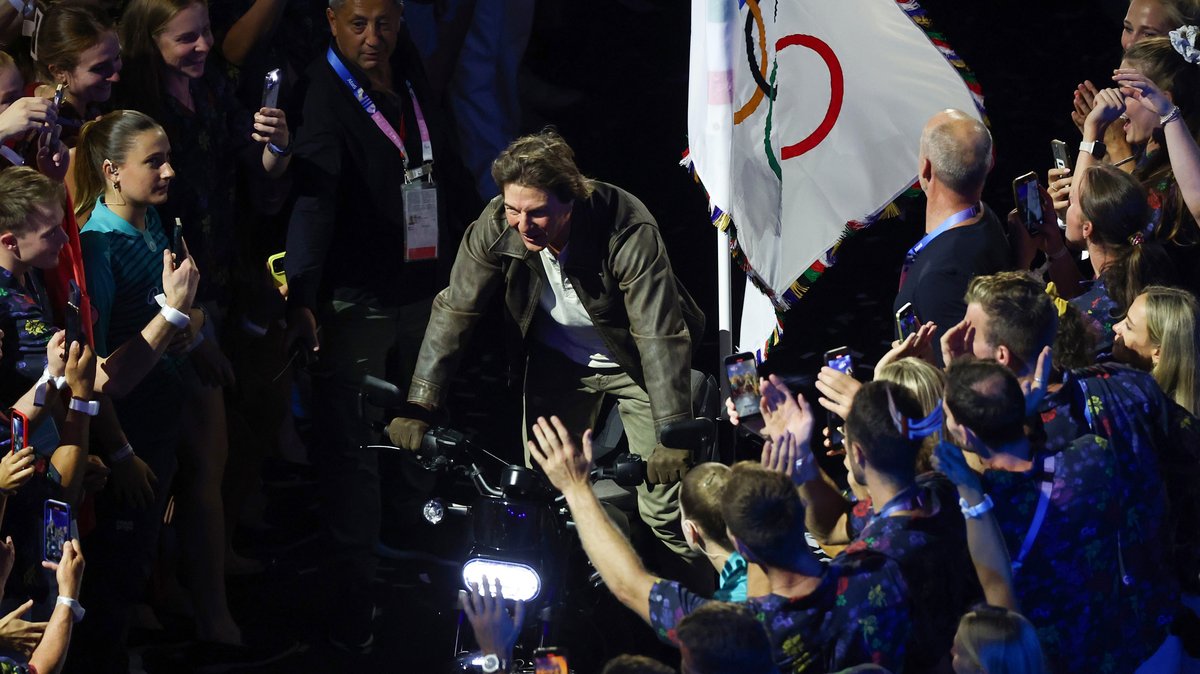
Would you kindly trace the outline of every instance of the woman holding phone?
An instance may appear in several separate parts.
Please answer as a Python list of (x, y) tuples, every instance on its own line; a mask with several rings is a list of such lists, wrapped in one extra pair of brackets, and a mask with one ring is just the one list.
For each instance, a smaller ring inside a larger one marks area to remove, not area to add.
[[(102, 355), (138, 332), (159, 310), (158, 304), (146, 300), (160, 291), (163, 259), (170, 251), (169, 229), (157, 209), (165, 203), (176, 174), (170, 160), (172, 147), (163, 129), (146, 114), (119, 109), (83, 126), (73, 170), (80, 203), (92, 203), (91, 214), (80, 233), (89, 286), (97, 316), (95, 331), (96, 349)], [(195, 427), (204, 408), (197, 398), (196, 374), (183, 351), (175, 349), (164, 356), (146, 378), (126, 397), (115, 402), (119, 419), (139, 457), (149, 464), (155, 477), (154, 503), (142, 508), (123, 508), (112, 501), (102, 501), (95, 543), (89, 543), (93, 567), (104, 569), (98, 575), (121, 580), (96, 584), (112, 591), (99, 599), (105, 617), (86, 630), (90, 648), (102, 649), (90, 657), (123, 658), (123, 628), (129, 606), (139, 600), (137, 589), (145, 584), (154, 555), (158, 532), (177, 467), (190, 457), (178, 451), (186, 429)], [(215, 583), (201, 575), (193, 575), (193, 588), (205, 593), (195, 597), (200, 640), (236, 642), (241, 636), (226, 606), (223, 576)], [(182, 318), (191, 324), (176, 337), (183, 346), (195, 339), (203, 314), (197, 309)], [(180, 491), (180, 517), (185, 527), (204, 516), (186, 508), (186, 482)], [(211, 557), (213, 552), (196, 547), (190, 557)], [(136, 521), (135, 531), (121, 531), (120, 521)]]

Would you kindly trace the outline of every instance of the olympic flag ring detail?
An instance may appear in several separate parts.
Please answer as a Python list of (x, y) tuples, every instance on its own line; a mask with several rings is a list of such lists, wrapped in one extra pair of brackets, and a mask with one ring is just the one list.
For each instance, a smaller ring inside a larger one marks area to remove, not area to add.
[(820, 56), (825, 63), (830, 73), (831, 100), (824, 119), (810, 135), (797, 143), (783, 147), (780, 154), (782, 161), (798, 157), (817, 147), (831, 132), (840, 114), (844, 99), (844, 74), (840, 63), (832, 49), (827, 43), (813, 36), (795, 34), (779, 39), (776, 44), (776, 56), (787, 47), (795, 45), (805, 47), (812, 50)]

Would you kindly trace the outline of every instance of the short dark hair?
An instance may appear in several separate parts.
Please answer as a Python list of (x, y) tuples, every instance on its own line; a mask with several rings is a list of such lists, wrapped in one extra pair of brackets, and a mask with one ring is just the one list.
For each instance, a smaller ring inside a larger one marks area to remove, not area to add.
[(1004, 346), (1017, 357), (1033, 366), (1042, 348), (1053, 344), (1058, 325), (1058, 315), (1053, 303), (1043, 286), (1022, 272), (1001, 272), (996, 274), (976, 277), (970, 282), (964, 299), (967, 304), (978, 303), (988, 317), (988, 340), (995, 346)]
[(36, 209), (50, 209), (57, 204), (61, 205), (65, 199), (65, 191), (62, 184), (52, 180), (31, 167), (18, 166), (3, 169), (0, 174), (0, 233), (9, 232), (18, 236), (26, 234), (30, 229), (30, 217)]
[(724, 490), (730, 476), (730, 467), (713, 461), (694, 466), (685, 476), (681, 484), (679, 495), (681, 505), (688, 519), (694, 520), (706, 538), (726, 549), (732, 549), (732, 544), (726, 532), (726, 523), (721, 511)]
[(493, 179), (502, 191), (507, 185), (516, 184), (543, 190), (565, 203), (589, 198), (593, 189), (591, 182), (581, 173), (575, 163), (573, 150), (554, 129), (548, 128), (536, 134), (527, 135), (514, 140), (493, 162), (491, 172)]
[(685, 659), (696, 674), (769, 674), (776, 672), (770, 643), (763, 625), (746, 605), (714, 601), (706, 603), (679, 621), (676, 634)]
[(998, 448), (1024, 438), (1025, 398), (1016, 377), (1008, 368), (991, 359), (961, 359), (954, 362), (949, 369), (946, 396), (946, 404), (958, 424), (967, 427), (989, 448)]
[(916, 462), (924, 438), (911, 439), (897, 427), (889, 409), (889, 396), (897, 412), (911, 423), (926, 417), (920, 404), (912, 392), (900, 385), (892, 382), (876, 380), (863, 385), (854, 396), (845, 425), (847, 437), (861, 447), (873, 469), (892, 477), (906, 481), (911, 479), (916, 471)]
[(735, 465), (725, 489), (722, 512), (729, 530), (748, 550), (757, 561), (767, 566), (785, 569), (794, 569), (805, 554), (809, 554), (804, 535), (804, 508), (795, 486), (785, 474), (766, 470), (756, 463), (745, 461)]
[(624, 654), (611, 659), (604, 667), (601, 674), (676, 674), (673, 669), (662, 663), (647, 656)]

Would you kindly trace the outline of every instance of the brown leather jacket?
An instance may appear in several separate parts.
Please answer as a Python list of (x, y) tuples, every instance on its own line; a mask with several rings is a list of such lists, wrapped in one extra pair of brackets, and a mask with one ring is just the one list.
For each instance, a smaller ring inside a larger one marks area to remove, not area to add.
[[(591, 198), (574, 203), (569, 238), (570, 255), (563, 269), (614, 359), (649, 395), (656, 431), (667, 423), (692, 418), (689, 378), (692, 343), (703, 335), (704, 315), (674, 275), (654, 218), (636, 197), (612, 185), (595, 181)], [(449, 286), (437, 295), (408, 396), (410, 401), (438, 407), (444, 402), (445, 387), (456, 370), (461, 352), (492, 295), (503, 286), (507, 334), (522, 349), (530, 345), (527, 338), (546, 276), (537, 254), (527, 251), (518, 232), (506, 223), (502, 198), (497, 196), (467, 230), (454, 263)]]

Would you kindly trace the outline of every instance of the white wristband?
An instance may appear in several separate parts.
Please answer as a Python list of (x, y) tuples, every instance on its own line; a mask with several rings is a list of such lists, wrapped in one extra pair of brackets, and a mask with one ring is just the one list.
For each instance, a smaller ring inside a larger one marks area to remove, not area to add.
[(100, 412), (100, 402), (97, 400), (90, 400), (86, 401), (72, 396), (69, 406), (70, 410), (78, 412), (94, 417)]
[(160, 306), (160, 315), (172, 325), (178, 329), (186, 329), (190, 323), (190, 318), (188, 314), (166, 304), (166, 298), (165, 294), (159, 294), (154, 298)]
[(40, 378), (35, 384), (35, 392), (34, 405), (40, 407), (44, 405), (47, 395), (47, 384), (52, 385), (55, 389), (60, 390), (66, 385), (66, 376), (53, 377), (47, 367)]
[(81, 621), (86, 613), (86, 611), (76, 599), (60, 595), (56, 600), (56, 604), (67, 606), (70, 610), (72, 614), (72, 622), (77, 623)]
[(960, 508), (964, 516), (973, 519), (978, 519), (993, 508), (994, 504), (989, 495), (985, 494), (982, 502), (971, 507), (966, 500), (961, 498), (959, 500)]
[(130, 443), (127, 443), (113, 453), (109, 457), (109, 462), (115, 464), (124, 462), (135, 456), (133, 449)]

